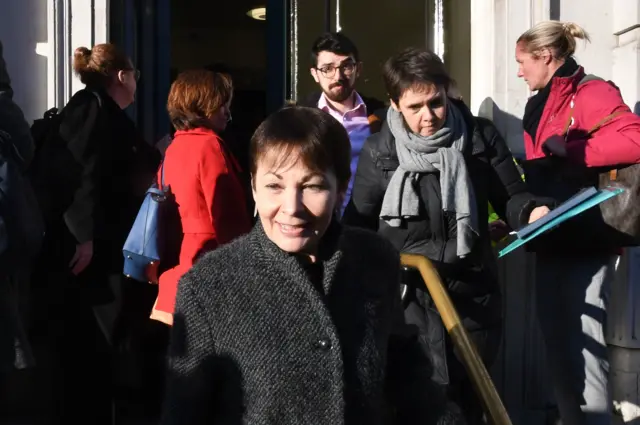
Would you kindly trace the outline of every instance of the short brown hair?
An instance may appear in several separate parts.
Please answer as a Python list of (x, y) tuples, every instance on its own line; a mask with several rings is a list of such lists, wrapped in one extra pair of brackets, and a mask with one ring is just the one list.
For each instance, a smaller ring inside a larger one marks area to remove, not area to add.
[(74, 53), (73, 66), (74, 71), (78, 76), (83, 84), (92, 87), (107, 87), (110, 83), (113, 75), (119, 71), (133, 70), (133, 66), (129, 57), (114, 45), (109, 43), (95, 45), (91, 50), (85, 47), (80, 47), (76, 49)]
[(251, 174), (255, 176), (259, 160), (271, 152), (279, 153), (275, 166), (285, 163), (292, 154), (301, 160), (309, 169), (323, 173), (331, 170), (336, 176), (340, 190), (346, 190), (351, 176), (351, 144), (348, 134), (340, 122), (327, 113), (317, 108), (297, 106), (287, 106), (269, 116), (258, 128), (252, 137), (250, 147), (251, 165)]
[(452, 81), (441, 59), (433, 52), (423, 48), (412, 47), (404, 50), (388, 59), (383, 67), (383, 77), (387, 92), (391, 100), (397, 104), (400, 98), (406, 90), (419, 86), (426, 85), (434, 85), (439, 88), (443, 88), (447, 93)]
[(186, 130), (209, 125), (207, 123), (216, 111), (231, 101), (233, 90), (232, 80), (228, 75), (203, 69), (181, 72), (171, 86), (168, 98), (167, 109), (172, 125), (178, 130)]

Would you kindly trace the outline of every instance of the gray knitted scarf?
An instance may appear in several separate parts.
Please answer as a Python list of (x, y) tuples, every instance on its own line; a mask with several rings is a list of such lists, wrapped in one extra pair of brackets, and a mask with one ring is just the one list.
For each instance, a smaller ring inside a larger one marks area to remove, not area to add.
[(416, 183), (420, 173), (428, 173), (439, 172), (442, 197), (442, 210), (448, 212), (455, 212), (457, 223), (457, 256), (463, 257), (470, 253), (478, 233), (476, 202), (472, 185), (462, 152), (469, 140), (464, 119), (461, 112), (454, 105), (448, 104), (445, 125), (433, 135), (426, 137), (413, 133), (406, 127), (402, 115), (392, 107), (388, 108), (387, 123), (394, 137), (399, 161), (399, 166), (391, 178), (382, 203), (380, 217), (392, 227), (400, 227), (402, 219), (419, 216), (420, 204), (419, 190)]

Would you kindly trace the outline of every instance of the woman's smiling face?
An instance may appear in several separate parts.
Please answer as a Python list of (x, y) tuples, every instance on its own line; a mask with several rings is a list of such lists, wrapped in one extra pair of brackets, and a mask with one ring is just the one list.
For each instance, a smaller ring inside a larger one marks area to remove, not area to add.
[(285, 158), (280, 158), (281, 152), (267, 152), (258, 163), (253, 179), (253, 195), (262, 225), (267, 236), (283, 251), (308, 255), (314, 259), (321, 239), (329, 226), (335, 212), (345, 195), (339, 191), (336, 175), (332, 171), (320, 172), (311, 169), (295, 154)]

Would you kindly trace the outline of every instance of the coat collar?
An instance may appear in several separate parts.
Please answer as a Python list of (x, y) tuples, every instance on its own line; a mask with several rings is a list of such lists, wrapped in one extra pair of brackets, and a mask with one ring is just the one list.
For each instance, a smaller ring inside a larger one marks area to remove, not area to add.
[(195, 128), (186, 130), (177, 130), (174, 135), (174, 138), (181, 135), (211, 135), (215, 136), (219, 138), (219, 136), (214, 130), (204, 127), (199, 127)]
[(573, 94), (577, 89), (577, 87), (585, 76), (585, 72), (583, 66), (578, 66), (577, 70), (573, 74), (569, 76), (561, 77), (563, 76), (557, 76), (552, 77), (551, 88), (554, 94), (561, 95)]
[(483, 136), (477, 124), (476, 118), (473, 115), (465, 103), (461, 100), (450, 98), (447, 100), (459, 109), (462, 114), (468, 129), (468, 133), (471, 137), (471, 142), (468, 146), (469, 151), (466, 153), (474, 156), (484, 153), (485, 149), (485, 144), (482, 138)]
[[(301, 281), (310, 287), (314, 287), (304, 269), (305, 259), (297, 255), (285, 252), (269, 239), (265, 232), (260, 220), (258, 220), (250, 235), (251, 244), (255, 254), (258, 259), (276, 267), (297, 282)], [(323, 288), (325, 294), (329, 295), (336, 280), (336, 273), (338, 266), (343, 258), (343, 253), (341, 249), (341, 242), (343, 231), (342, 226), (334, 219), (321, 240), (317, 261), (322, 262), (323, 274)]]

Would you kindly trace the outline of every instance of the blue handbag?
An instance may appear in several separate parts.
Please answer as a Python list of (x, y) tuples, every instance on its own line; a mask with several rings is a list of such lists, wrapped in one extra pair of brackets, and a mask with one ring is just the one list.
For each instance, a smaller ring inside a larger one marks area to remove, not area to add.
[(156, 182), (148, 189), (133, 225), (123, 247), (124, 263), (123, 273), (128, 277), (143, 282), (158, 283), (158, 278), (161, 273), (177, 265), (182, 238), (182, 228), (177, 204), (169, 186), (164, 185), (164, 162), (161, 166), (161, 178), (160, 185)]

